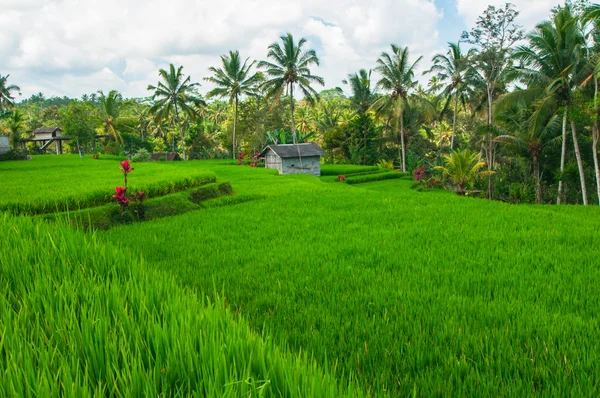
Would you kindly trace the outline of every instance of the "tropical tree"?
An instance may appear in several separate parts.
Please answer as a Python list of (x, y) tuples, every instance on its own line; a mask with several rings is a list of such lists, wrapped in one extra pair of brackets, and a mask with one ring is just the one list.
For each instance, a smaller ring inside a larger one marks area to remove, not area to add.
[[(504, 8), (497, 8), (490, 5), (478, 19), (475, 27), (469, 32), (463, 32), (461, 40), (477, 46), (473, 57), (475, 68), (485, 89), (485, 97), (487, 101), (487, 147), (481, 147), (488, 153), (486, 157), (489, 171), (494, 168), (495, 161), (493, 115), (493, 107), (494, 95), (498, 85), (506, 76), (507, 69), (511, 67), (510, 49), (524, 36), (521, 27), (515, 21), (519, 13), (511, 3), (506, 3)], [(490, 177), (488, 192), (489, 198), (493, 199), (493, 184)]]
[(182, 72), (184, 66), (180, 66), (176, 69), (174, 65), (170, 64), (169, 70), (159, 69), (159, 76), (161, 80), (158, 82), (157, 86), (149, 85), (147, 89), (154, 92), (151, 98), (155, 101), (150, 110), (157, 121), (164, 120), (168, 120), (172, 114), (174, 117), (174, 121), (179, 127), (182, 150), (184, 160), (186, 160), (186, 154), (184, 142), (184, 130), (180, 116), (180, 112), (194, 117), (196, 113), (194, 106), (201, 106), (205, 105), (197, 91), (198, 83), (192, 83), (190, 76), (185, 77)]
[(105, 134), (113, 136), (119, 145), (123, 145), (123, 139), (120, 133), (125, 130), (133, 130), (136, 122), (137, 121), (131, 118), (125, 118), (120, 115), (123, 99), (121, 94), (115, 90), (111, 90), (106, 96), (103, 91), (98, 91), (99, 96), (100, 114)]
[(351, 91), (351, 96), (350, 98), (351, 106), (358, 114), (361, 122), (363, 133), (363, 164), (366, 164), (366, 158), (368, 142), (369, 119), (368, 112), (375, 98), (375, 96), (371, 88), (371, 69), (367, 72), (365, 69), (361, 69), (358, 73), (348, 75), (348, 79), (343, 81), (344, 84), (349, 84)]
[[(437, 85), (444, 85), (442, 94), (446, 100), (440, 117), (442, 118), (451, 101), (453, 106), (453, 110), (452, 133), (450, 143), (450, 150), (453, 151), (456, 132), (456, 125), (459, 103), (465, 108), (468, 100), (468, 96), (473, 77), (473, 70), (469, 63), (469, 54), (464, 55), (460, 47), (460, 43), (448, 43), (449, 49), (446, 55), (442, 54), (437, 54), (432, 58), (433, 66), (426, 73), (434, 73), (437, 75), (431, 80)], [(429, 86), (434, 87), (434, 83)]]
[(14, 100), (13, 93), (16, 92), (20, 95), (20, 88), (15, 85), (8, 85), (7, 81), (10, 75), (0, 76), (0, 114), (5, 109), (9, 109), (14, 107)]
[(517, 98), (518, 103), (509, 95), (501, 98), (496, 108), (496, 119), (503, 128), (504, 133), (497, 137), (497, 141), (504, 142), (514, 147), (516, 151), (526, 151), (530, 158), (533, 166), (533, 174), (536, 184), (536, 203), (541, 204), (543, 199), (540, 168), (541, 156), (546, 149), (551, 148), (560, 137), (557, 133), (560, 129), (561, 116), (550, 109), (540, 109), (536, 107), (537, 103), (525, 101), (521, 98)]
[(25, 120), (23, 115), (21, 111), (16, 109), (8, 116), (7, 120), (6, 125), (9, 131), (12, 148), (16, 149), (18, 142), (20, 141), (22, 132), (25, 125)]
[(437, 166), (433, 169), (441, 171), (443, 175), (449, 178), (451, 182), (455, 187), (458, 196), (464, 196), (467, 188), (471, 186), (477, 179), (485, 177), (494, 172), (492, 171), (481, 171), (482, 168), (486, 166), (485, 162), (479, 160), (479, 154), (466, 149), (454, 151), (449, 155), (444, 155), (444, 166)]
[[(552, 21), (546, 21), (537, 25), (534, 31), (527, 36), (529, 43), (516, 48), (513, 57), (519, 61), (521, 66), (517, 70), (521, 76), (522, 81), (528, 85), (528, 89), (521, 92), (516, 91), (507, 97), (517, 100), (521, 97), (526, 97), (529, 102), (537, 101), (536, 107), (537, 111), (534, 118), (533, 130), (540, 129), (538, 121), (542, 120), (541, 115), (547, 112), (549, 107), (557, 112), (562, 111), (562, 145), (560, 167), (561, 177), (558, 188), (557, 204), (560, 204), (563, 189), (562, 176), (565, 167), (568, 115), (572, 100), (573, 91), (577, 86), (584, 59), (582, 49), (584, 45), (584, 40), (569, 5), (558, 9)], [(580, 177), (583, 199), (583, 203), (587, 205), (587, 194), (582, 160), (578, 142), (575, 120), (571, 118), (571, 130)]]
[(377, 66), (375, 69), (381, 77), (376, 86), (390, 94), (382, 96), (374, 102), (373, 108), (379, 113), (391, 110), (394, 116), (396, 133), (399, 123), (400, 127), (401, 154), (402, 170), (406, 172), (406, 157), (404, 121), (404, 111), (408, 105), (408, 101), (410, 90), (414, 88), (417, 84), (414, 80), (415, 68), (423, 57), (419, 57), (414, 63), (410, 63), (408, 47), (402, 48), (393, 44), (391, 45), (392, 53), (383, 52), (377, 62)]
[(204, 79), (217, 85), (218, 86), (207, 94), (207, 98), (217, 97), (220, 98), (228, 98), (229, 104), (234, 106), (233, 139), (232, 150), (233, 158), (236, 159), (236, 132), (238, 117), (238, 108), (240, 98), (245, 95), (256, 95), (256, 86), (262, 76), (258, 73), (251, 74), (252, 67), (255, 63), (255, 61), (248, 63), (249, 58), (242, 62), (238, 51), (230, 51), (228, 55), (221, 56), (222, 66), (221, 68), (210, 67), (209, 69), (214, 75)]
[(273, 61), (260, 61), (257, 67), (265, 69), (266, 79), (262, 86), (266, 91), (267, 95), (277, 103), (285, 92), (290, 98), (291, 119), (290, 119), (292, 134), (296, 137), (294, 95), (294, 90), (296, 86), (303, 95), (306, 102), (313, 105), (319, 96), (310, 84), (318, 84), (324, 87), (324, 79), (311, 73), (310, 65), (319, 65), (319, 60), (315, 51), (311, 49), (304, 51), (302, 47), (306, 44), (306, 39), (302, 38), (296, 43), (292, 35), (288, 34), (280, 37), (281, 43), (275, 42), (268, 47), (267, 58)]

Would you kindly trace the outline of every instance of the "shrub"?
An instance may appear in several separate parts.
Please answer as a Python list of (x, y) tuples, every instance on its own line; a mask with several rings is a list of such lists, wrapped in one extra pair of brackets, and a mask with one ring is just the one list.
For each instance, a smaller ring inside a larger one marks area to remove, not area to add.
[(397, 179), (402, 178), (408, 176), (408, 173), (396, 172), (388, 172), (384, 173), (372, 174), (356, 176), (351, 176), (346, 178), (346, 184), (356, 184), (365, 183), (384, 180), (393, 179)]
[(24, 160), (28, 159), (26, 154), (22, 152), (16, 151), (12, 149), (7, 152), (3, 154), (0, 154), (0, 161), (9, 161), (20, 160)]
[(147, 162), (151, 161), (151, 156), (149, 152), (145, 149), (144, 148), (140, 149), (132, 159), (133, 161), (138, 162)]
[(196, 190), (191, 192), (190, 196), (190, 200), (194, 203), (200, 203), (204, 201), (216, 198), (220, 196), (226, 195), (230, 195), (232, 192), (232, 188), (230, 182), (225, 182), (221, 183), (216, 183), (207, 185), (200, 188)]

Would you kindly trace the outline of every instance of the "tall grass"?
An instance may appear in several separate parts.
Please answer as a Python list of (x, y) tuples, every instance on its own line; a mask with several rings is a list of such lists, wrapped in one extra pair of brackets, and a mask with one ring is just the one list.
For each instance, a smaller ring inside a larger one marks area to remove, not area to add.
[(265, 199), (116, 229), (102, 235), (102, 239), (116, 241), (127, 235), (138, 236), (140, 241), (125, 243), (145, 258), (148, 268), (169, 271), (193, 290), (205, 291), (214, 283), (223, 287), (228, 302), (256, 331), (266, 329), (277, 342), (284, 342), (299, 352), (312, 352), (321, 364), (332, 364), (339, 378), (353, 373), (365, 387), (382, 394), (432, 396), (500, 395), (505, 396), (595, 396), (600, 386), (599, 318), (596, 309), (600, 307), (600, 255), (598, 226), (599, 208), (520, 206), (460, 197), (447, 192), (417, 192), (409, 189), (412, 182), (400, 179), (360, 185), (326, 184), (311, 176), (272, 176), (268, 171), (234, 167), (213, 167), (214, 172), (234, 185), (238, 194), (264, 195)]
[[(9, 211), (15, 214), (39, 214), (64, 211), (96, 206), (113, 201), (114, 187), (123, 185), (123, 177), (119, 169), (119, 162), (115, 160), (100, 161), (89, 158), (81, 159), (77, 156), (38, 156), (29, 161), (0, 162), (0, 178), (5, 182), (2, 186), (3, 193), (0, 199), (0, 211)], [(135, 170), (129, 177), (130, 189), (144, 191), (150, 197), (160, 196), (217, 181), (215, 174), (200, 167), (195, 163), (178, 166), (171, 163), (158, 162), (133, 164)]]
[(377, 172), (383, 170), (377, 166), (346, 165), (342, 164), (338, 165), (326, 164), (321, 164), (321, 175), (324, 176), (350, 175), (357, 174)]
[[(264, 339), (250, 331), (243, 319), (234, 320), (222, 301), (210, 302), (179, 286), (174, 277), (164, 272), (144, 269), (143, 259), (123, 247), (98, 241), (95, 236), (82, 234), (60, 225), (36, 224), (31, 219), (0, 214), (0, 363), (0, 397), (30, 397), (53, 396), (76, 397), (188, 396), (209, 397), (267, 396), (308, 397), (362, 396), (352, 384), (346, 389), (304, 354), (292, 355), (276, 347), (267, 334)], [(121, 239), (131, 241), (137, 238), (128, 234)]]

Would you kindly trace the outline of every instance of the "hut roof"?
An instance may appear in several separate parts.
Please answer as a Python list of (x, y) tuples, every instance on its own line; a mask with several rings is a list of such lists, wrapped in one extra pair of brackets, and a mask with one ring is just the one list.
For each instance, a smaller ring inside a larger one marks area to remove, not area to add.
[(153, 161), (157, 161), (163, 158), (167, 161), (174, 161), (181, 160), (181, 158), (177, 152), (163, 152), (159, 153), (153, 153), (151, 154), (151, 158)]
[(309, 143), (297, 144), (289, 144), (269, 145), (263, 149), (260, 156), (265, 156), (269, 149), (276, 153), (280, 158), (294, 158), (300, 156), (304, 157), (315, 156), (320, 156), (324, 154), (324, 152), (318, 145), (313, 142)]
[(58, 127), (41, 127), (43, 128), (38, 128), (34, 130), (34, 134), (48, 133), (52, 133), (60, 131), (63, 131)]

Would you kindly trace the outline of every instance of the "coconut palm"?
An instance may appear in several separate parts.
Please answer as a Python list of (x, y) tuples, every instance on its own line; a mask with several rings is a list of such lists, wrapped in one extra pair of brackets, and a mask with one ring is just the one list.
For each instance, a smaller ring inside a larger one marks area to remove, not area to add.
[(352, 108), (357, 112), (362, 121), (363, 137), (364, 142), (363, 143), (364, 148), (363, 153), (363, 164), (366, 164), (368, 125), (368, 112), (375, 98), (375, 96), (371, 88), (371, 69), (367, 72), (365, 69), (361, 69), (358, 73), (348, 75), (348, 79), (343, 81), (344, 84), (349, 84), (351, 91), (351, 95), (350, 99)]
[(404, 111), (408, 105), (408, 99), (410, 91), (418, 84), (414, 81), (414, 76), (415, 68), (422, 58), (420, 56), (412, 65), (409, 60), (409, 52), (408, 47), (402, 48), (393, 44), (391, 45), (392, 53), (383, 52), (377, 62), (377, 66), (374, 70), (382, 76), (376, 85), (390, 94), (382, 96), (374, 102), (373, 107), (378, 113), (386, 110), (393, 110), (394, 113), (396, 133), (398, 124), (400, 124), (401, 158), (402, 166), (402, 170), (406, 171), (406, 154), (404, 134)]
[(531, 159), (533, 167), (533, 174), (536, 184), (536, 203), (542, 203), (542, 188), (540, 170), (540, 158), (544, 151), (549, 148), (560, 139), (560, 127), (562, 116), (549, 109), (543, 114), (543, 110), (536, 109), (536, 104), (526, 101), (522, 101), (510, 104), (505, 104), (502, 98), (499, 103), (502, 107), (502, 112), (496, 112), (496, 120), (503, 128), (504, 134), (498, 135), (497, 140), (513, 146), (517, 151), (522, 150), (527, 152)]
[(232, 151), (234, 160), (236, 157), (236, 133), (238, 114), (238, 108), (240, 97), (247, 95), (256, 95), (256, 86), (260, 79), (260, 74), (251, 72), (252, 67), (255, 63), (255, 61), (248, 63), (249, 58), (242, 62), (238, 51), (230, 51), (228, 55), (221, 56), (222, 68), (209, 67), (209, 69), (214, 75), (204, 79), (217, 85), (218, 86), (207, 94), (207, 98), (217, 97), (220, 98), (228, 98), (229, 104), (234, 106), (233, 138)]
[(158, 82), (157, 86), (149, 85), (147, 89), (154, 92), (151, 98), (155, 103), (149, 110), (154, 115), (156, 120), (168, 120), (170, 115), (174, 115), (174, 122), (179, 125), (180, 136), (183, 155), (183, 159), (186, 159), (184, 140), (184, 132), (180, 117), (180, 112), (194, 117), (196, 113), (194, 106), (204, 106), (204, 102), (196, 91), (200, 83), (192, 83), (190, 76), (184, 77), (182, 72), (183, 66), (177, 68), (171, 63), (169, 70), (159, 69), (159, 75), (162, 80)]
[(453, 111), (452, 134), (450, 144), (450, 150), (453, 151), (456, 131), (456, 123), (459, 104), (466, 108), (471, 82), (473, 78), (473, 70), (468, 61), (468, 55), (463, 54), (459, 43), (448, 43), (449, 49), (446, 55), (442, 54), (437, 54), (432, 58), (433, 66), (426, 73), (436, 73), (436, 84), (445, 85), (442, 93), (446, 101), (440, 116), (442, 118), (451, 101), (453, 104)]
[(13, 85), (8, 85), (7, 81), (10, 75), (6, 75), (4, 76), (0, 76), (0, 112), (2, 112), (3, 108), (9, 109), (14, 107), (14, 101), (13, 92), (17, 92), (20, 96), (21, 95), (19, 86)]
[[(580, 73), (584, 65), (585, 59), (582, 49), (585, 42), (574, 18), (570, 6), (558, 7), (552, 21), (546, 21), (537, 25), (534, 31), (527, 36), (529, 44), (517, 47), (513, 56), (522, 64), (516, 69), (520, 72), (522, 81), (527, 84), (528, 90), (516, 91), (507, 97), (516, 100), (521, 97), (528, 97), (530, 101), (537, 98), (537, 113), (538, 117), (534, 117), (534, 124), (531, 128), (535, 130), (541, 128), (536, 124), (536, 120), (542, 120), (540, 115), (547, 112), (548, 107), (553, 108), (557, 112), (561, 112), (563, 120), (562, 127), (561, 175), (565, 165), (568, 117), (568, 111), (571, 105), (573, 92), (580, 80)], [(575, 121), (571, 119), (571, 129), (580, 177), (583, 199), (583, 203), (587, 205), (587, 193), (581, 156), (576, 129)], [(561, 203), (563, 183), (559, 181), (557, 204)]]
[(455, 187), (458, 196), (462, 196), (466, 194), (466, 189), (474, 183), (477, 179), (485, 177), (493, 173), (493, 171), (480, 171), (487, 164), (483, 161), (479, 161), (479, 154), (466, 149), (454, 151), (449, 155), (444, 155), (444, 166), (437, 166), (433, 169), (441, 171), (444, 176), (449, 177), (450, 181)]
[(106, 96), (102, 90), (98, 91), (99, 96), (100, 114), (102, 120), (104, 133), (113, 136), (119, 145), (123, 145), (123, 139), (120, 132), (127, 130), (132, 131), (134, 128), (136, 120), (132, 118), (127, 118), (120, 116), (120, 112), (123, 101), (122, 95), (115, 90), (111, 90)]
[(274, 62), (264, 61), (259, 62), (258, 67), (265, 69), (267, 79), (262, 86), (266, 91), (268, 96), (277, 102), (285, 92), (290, 98), (291, 119), (290, 117), (292, 135), (296, 136), (295, 118), (294, 113), (295, 109), (294, 104), (294, 90), (296, 86), (304, 96), (304, 100), (312, 106), (318, 98), (318, 94), (310, 84), (318, 84), (324, 87), (324, 79), (318, 76), (312, 75), (310, 69), (311, 65), (319, 65), (319, 60), (315, 51), (311, 49), (305, 51), (301, 48), (306, 44), (306, 39), (302, 38), (296, 44), (292, 35), (289, 33), (281, 37), (281, 44), (277, 42), (270, 45), (267, 57)]

